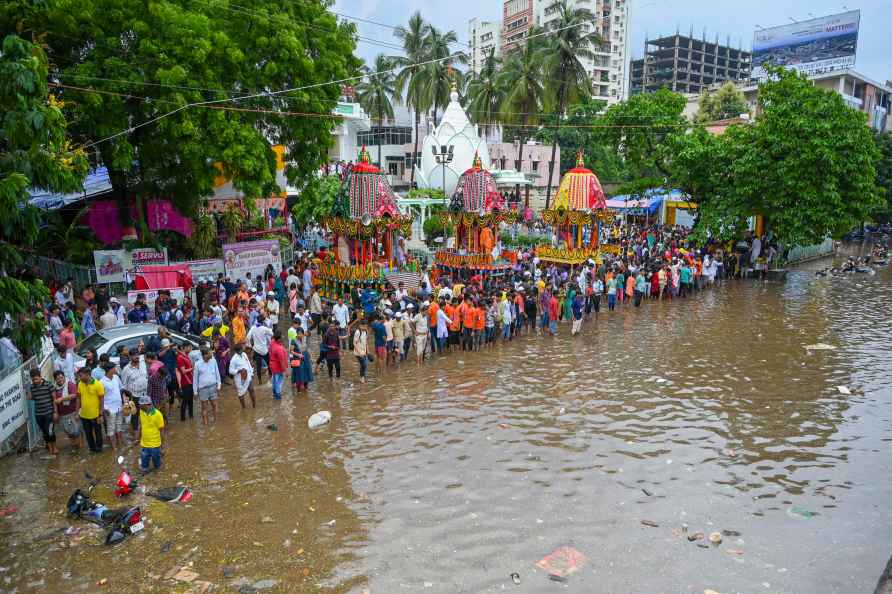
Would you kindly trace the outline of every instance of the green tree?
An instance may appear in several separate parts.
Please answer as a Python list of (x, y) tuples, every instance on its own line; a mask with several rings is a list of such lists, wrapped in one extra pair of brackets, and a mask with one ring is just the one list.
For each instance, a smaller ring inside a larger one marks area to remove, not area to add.
[(26, 319), (29, 309), (47, 297), (49, 292), (41, 281), (20, 273), (16, 270), (23, 264), (22, 249), (34, 248), (39, 240), (39, 212), (29, 204), (28, 188), (33, 187), (60, 192), (70, 192), (79, 190), (87, 169), (87, 161), (83, 152), (70, 147), (66, 134), (66, 122), (61, 105), (48, 91), (48, 65), (45, 53), (40, 47), (16, 35), (3, 37), (0, 53), (0, 191), (0, 208), (4, 214), (0, 218), (0, 319), (8, 316), (17, 322), (16, 341), (23, 347), (34, 346), (44, 324), (40, 319)]
[(380, 53), (375, 60), (374, 69), (370, 69), (365, 65), (362, 70), (364, 75), (363, 79), (356, 88), (359, 101), (363, 108), (368, 112), (379, 131), (377, 135), (378, 159), (377, 159), (379, 167), (383, 167), (382, 156), (382, 137), (381, 130), (388, 119), (392, 120), (394, 116), (392, 98), (396, 94), (395, 77), (392, 71), (393, 65), (389, 58)]
[[(571, 7), (566, 0), (558, 0), (550, 6), (558, 11), (558, 18), (553, 23), (553, 32), (548, 35), (542, 64), (547, 78), (547, 95), (546, 110), (563, 116), (568, 105), (590, 96), (591, 81), (582, 61), (595, 59), (593, 48), (601, 42), (600, 36), (589, 30), (589, 25), (593, 25), (595, 17), (588, 9)], [(557, 143), (552, 143), (546, 194), (546, 209), (549, 208), (556, 155)]]
[[(531, 126), (538, 124), (541, 111), (545, 101), (546, 94), (544, 85), (545, 77), (542, 65), (543, 47), (539, 31), (533, 28), (522, 45), (509, 53), (499, 77), (499, 84), (504, 90), (505, 96), (502, 103), (501, 120), (517, 127), (515, 132), (518, 140), (517, 171), (522, 170), (522, 157), (524, 144), (531, 134)], [(520, 195), (519, 184), (514, 190)]]
[(698, 122), (709, 122), (739, 117), (742, 114), (749, 114), (749, 106), (743, 93), (730, 81), (724, 84), (714, 93), (704, 90), (699, 97), (699, 110), (696, 118)]
[(764, 216), (769, 230), (787, 245), (807, 245), (822, 241), (828, 234), (839, 236), (866, 219), (881, 203), (876, 185), (878, 150), (864, 113), (848, 107), (838, 93), (816, 87), (807, 78), (792, 71), (772, 69), (770, 80), (759, 86), (760, 115), (754, 124), (730, 126), (722, 136), (713, 137), (704, 131), (671, 139), (676, 152), (673, 180), (692, 193), (699, 206), (698, 233), (725, 237), (741, 232), (746, 217), (759, 214)]
[(298, 226), (302, 227), (312, 222), (321, 222), (322, 218), (331, 214), (341, 188), (341, 181), (337, 174), (314, 178), (300, 194), (291, 211)]
[(461, 79), (461, 74), (454, 68), (459, 65), (468, 63), (466, 54), (452, 51), (450, 45), (457, 44), (457, 36), (455, 31), (442, 32), (430, 24), (425, 39), (425, 49), (426, 59), (424, 80), (428, 90), (427, 102), (433, 107), (435, 126), (439, 108), (444, 108), (448, 105), (449, 99), (453, 86), (460, 87)]
[(205, 213), (201, 213), (197, 218), (193, 232), (189, 238), (188, 243), (194, 257), (200, 259), (211, 258), (219, 255), (219, 246), (217, 228), (214, 218), (211, 214)]
[(560, 170), (565, 171), (575, 166), (577, 153), (582, 150), (586, 164), (599, 178), (602, 183), (622, 183), (628, 181), (630, 177), (628, 170), (613, 147), (605, 143), (599, 130), (591, 127), (601, 123), (601, 113), (605, 105), (604, 101), (589, 98), (581, 103), (569, 106), (565, 117), (552, 114), (542, 123), (542, 127), (536, 132), (536, 139), (544, 144), (556, 143), (561, 147)]
[(169, 196), (181, 211), (195, 216), (204, 198), (212, 193), (220, 162), (223, 172), (249, 199), (276, 193), (276, 156), (270, 144), (282, 143), (286, 148), (287, 175), (292, 185), (301, 186), (327, 159), (334, 118), (296, 116), (291, 113), (330, 114), (339, 96), (339, 85), (325, 83), (352, 75), (360, 62), (354, 57), (355, 27), (339, 22), (323, 2), (280, 3), (240, 0), (238, 7), (219, 0), (165, 0), (150, 2), (123, 0), (60, 0), (29, 15), (0, 12), (0, 24), (5, 30), (16, 20), (45, 33), (49, 56), (55, 67), (53, 77), (65, 86), (58, 92), (70, 107), (70, 133), (95, 151), (108, 170), (115, 195), (123, 206), (156, 195)]
[(415, 174), (415, 163), (418, 152), (419, 129), (421, 118), (421, 114), (431, 107), (431, 97), (426, 91), (426, 71), (420, 64), (426, 60), (426, 49), (425, 42), (428, 26), (418, 11), (410, 16), (407, 27), (398, 26), (393, 34), (402, 42), (404, 55), (398, 56), (391, 56), (391, 60), (394, 65), (401, 68), (395, 80), (396, 100), (405, 99), (405, 104), (414, 111), (414, 146), (410, 181), (414, 186)]
[(608, 109), (599, 123), (604, 126), (600, 132), (602, 139), (620, 155), (634, 177), (661, 178), (670, 177), (673, 151), (670, 140), (684, 135), (689, 125), (682, 113), (686, 104), (684, 96), (661, 88), (658, 92), (633, 95), (628, 101), (615, 104)]
[(480, 72), (471, 76), (467, 86), (468, 101), (468, 112), (474, 122), (480, 125), (484, 131), (484, 136), (493, 128), (498, 125), (500, 118), (500, 107), (504, 97), (504, 91), (499, 82), (500, 57), (495, 56), (495, 50), (491, 49), (485, 56)]
[(880, 157), (877, 163), (877, 185), (884, 200), (874, 213), (873, 217), (876, 221), (881, 223), (892, 222), (892, 133), (887, 132), (876, 136), (877, 147), (880, 153)]

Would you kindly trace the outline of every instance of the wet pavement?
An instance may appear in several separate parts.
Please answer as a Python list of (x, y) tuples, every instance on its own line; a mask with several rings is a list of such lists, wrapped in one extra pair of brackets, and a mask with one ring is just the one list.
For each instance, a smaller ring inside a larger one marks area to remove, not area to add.
[[(207, 430), (197, 421), (171, 424), (163, 471), (145, 478), (150, 488), (185, 482), (195, 494), (186, 507), (135, 497), (146, 508), (147, 529), (113, 549), (102, 544), (102, 533), (62, 516), (66, 500), (88, 470), (103, 481), (93, 494), (98, 501), (115, 503), (110, 488), (118, 471), (111, 453), (46, 460), (41, 454), (0, 460), (0, 507), (16, 505), (17, 512), (0, 520), (0, 591), (200, 591), (208, 581), (221, 591), (353, 592), (357, 593), (598, 592), (870, 592), (892, 551), (892, 517), (885, 510), (892, 484), (887, 447), (892, 437), (892, 314), (892, 268), (871, 277), (815, 278), (813, 266), (790, 273), (784, 281), (735, 281), (688, 299), (629, 307), (587, 323), (581, 336), (572, 338), (564, 325), (558, 338), (521, 338), (480, 354), (454, 354), (418, 369), (413, 362), (361, 386), (354, 360), (345, 360), (345, 377), (336, 383), (318, 377), (310, 394), (274, 403), (265, 384), (256, 410), (241, 411), (231, 391), (226, 393), (217, 425)], [(309, 431), (306, 418), (321, 408), (333, 412), (331, 424)], [(184, 567), (198, 576), (178, 582), (171, 573)], [(725, 530), (721, 544), (709, 543), (708, 534)], [(834, 350), (806, 350), (817, 342), (832, 345)], [(130, 450), (127, 464), (136, 468), (136, 449)], [(79, 534), (63, 534), (70, 525), (85, 528)]]

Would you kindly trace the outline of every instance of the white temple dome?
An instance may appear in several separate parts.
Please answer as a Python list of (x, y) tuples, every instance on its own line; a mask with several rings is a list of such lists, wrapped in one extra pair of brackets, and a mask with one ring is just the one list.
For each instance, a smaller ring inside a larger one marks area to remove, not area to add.
[(473, 165), (475, 153), (479, 156), (483, 169), (490, 169), (491, 163), (486, 140), (481, 138), (458, 101), (459, 95), (454, 88), (450, 95), (450, 101), (443, 114), (440, 123), (431, 134), (426, 135), (422, 143), (420, 167), (416, 165), (415, 177), (419, 188), (430, 188), (443, 189), (443, 166), (437, 164), (433, 150), (435, 146), (439, 152), (442, 146), (453, 147), (453, 161), (445, 166), (445, 192), (447, 200), (452, 196), (460, 176)]

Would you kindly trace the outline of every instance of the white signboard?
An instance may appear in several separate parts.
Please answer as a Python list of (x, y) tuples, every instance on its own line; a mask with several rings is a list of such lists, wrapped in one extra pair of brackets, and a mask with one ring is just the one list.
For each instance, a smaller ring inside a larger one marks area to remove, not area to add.
[(280, 244), (278, 240), (261, 240), (255, 241), (223, 245), (223, 250), (225, 269), (226, 274), (236, 283), (245, 279), (248, 272), (254, 278), (258, 275), (262, 276), (267, 266), (272, 265), (275, 275), (281, 271), (281, 261)]
[(94, 262), (96, 273), (97, 283), (101, 284), (118, 283), (123, 282), (123, 276), (125, 269), (129, 269), (129, 259), (125, 250), (97, 250), (92, 253), (94, 253)]
[(5, 441), (20, 427), (26, 422), (27, 418), (25, 405), (26, 401), (21, 373), (17, 371), (11, 374), (0, 382), (0, 442)]
[(166, 247), (159, 251), (153, 248), (138, 248), (129, 252), (129, 257), (131, 269), (138, 271), (140, 266), (149, 265), (168, 265), (168, 258), (167, 249)]
[(766, 75), (764, 65), (780, 66), (797, 70), (808, 74), (853, 68), (855, 64), (860, 18), (860, 10), (855, 10), (839, 14), (756, 31), (753, 44), (753, 78), (764, 79)]
[(171, 265), (187, 266), (189, 268), (193, 278), (193, 283), (198, 283), (201, 278), (207, 278), (210, 280), (216, 280), (218, 273), (224, 273), (224, 264), (222, 259), (208, 259), (204, 260), (196, 260), (175, 262), (171, 262)]

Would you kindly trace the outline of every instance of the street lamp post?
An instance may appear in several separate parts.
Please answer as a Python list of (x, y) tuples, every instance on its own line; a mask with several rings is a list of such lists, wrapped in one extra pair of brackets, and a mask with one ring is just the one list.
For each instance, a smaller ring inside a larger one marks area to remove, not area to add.
[(435, 145), (431, 148), (437, 164), (441, 165), (442, 173), (442, 187), (444, 196), (443, 203), (444, 208), (447, 206), (446, 198), (445, 171), (446, 165), (450, 164), (453, 160), (454, 156), (454, 145), (441, 145), (438, 152), (438, 147)]

